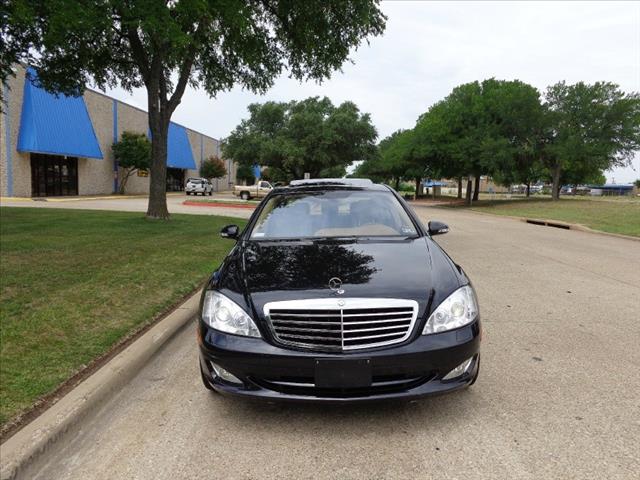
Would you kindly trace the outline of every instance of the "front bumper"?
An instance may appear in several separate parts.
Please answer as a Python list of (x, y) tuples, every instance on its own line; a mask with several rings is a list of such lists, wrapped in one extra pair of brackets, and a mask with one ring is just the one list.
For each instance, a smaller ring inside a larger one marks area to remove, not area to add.
[[(474, 382), (479, 366), (480, 323), (478, 319), (469, 325), (453, 331), (424, 336), (420, 335), (408, 343), (395, 346), (339, 354), (321, 353), (288, 349), (272, 345), (261, 339), (226, 334), (212, 329), (199, 321), (200, 364), (205, 381), (218, 392), (237, 396), (259, 398), (272, 401), (284, 401), (346, 403), (392, 399), (408, 399), (453, 391), (467, 386)], [(370, 386), (359, 388), (317, 388), (315, 384), (315, 362), (320, 359), (368, 359), (371, 366), (372, 382)], [(471, 357), (475, 358), (466, 372), (459, 377), (451, 380), (442, 380), (447, 373)], [(213, 373), (212, 362), (228, 371), (240, 380), (242, 384), (227, 382)]]

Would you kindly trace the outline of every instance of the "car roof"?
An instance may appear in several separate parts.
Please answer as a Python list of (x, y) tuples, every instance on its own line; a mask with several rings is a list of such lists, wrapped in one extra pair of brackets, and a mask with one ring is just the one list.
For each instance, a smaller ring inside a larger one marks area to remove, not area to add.
[(314, 190), (331, 189), (356, 189), (365, 190), (388, 191), (388, 186), (374, 183), (369, 179), (355, 178), (322, 178), (318, 179), (292, 180), (288, 186), (277, 187), (276, 190), (281, 192), (292, 191)]

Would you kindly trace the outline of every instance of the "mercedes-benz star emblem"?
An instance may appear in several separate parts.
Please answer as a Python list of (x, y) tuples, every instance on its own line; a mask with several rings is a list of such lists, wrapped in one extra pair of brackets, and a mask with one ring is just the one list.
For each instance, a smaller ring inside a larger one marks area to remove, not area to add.
[(334, 277), (329, 280), (329, 288), (334, 292), (339, 295), (343, 294), (345, 292), (342, 288), (342, 280), (336, 277)]

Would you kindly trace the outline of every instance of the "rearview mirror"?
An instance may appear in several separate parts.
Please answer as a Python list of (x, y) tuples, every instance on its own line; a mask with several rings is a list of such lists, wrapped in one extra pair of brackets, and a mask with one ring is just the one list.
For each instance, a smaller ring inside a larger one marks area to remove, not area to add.
[(238, 226), (236, 225), (228, 225), (224, 227), (223, 227), (220, 233), (220, 234), (222, 238), (237, 239), (239, 235), (240, 231)]
[(450, 231), (448, 225), (438, 221), (430, 221), (428, 224), (429, 234), (433, 236), (433, 235), (437, 235), (444, 234)]

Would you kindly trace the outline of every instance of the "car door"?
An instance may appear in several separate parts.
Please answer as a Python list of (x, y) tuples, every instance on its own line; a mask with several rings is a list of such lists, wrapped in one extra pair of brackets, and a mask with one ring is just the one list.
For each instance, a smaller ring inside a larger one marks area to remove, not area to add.
[(259, 184), (257, 193), (259, 197), (263, 197), (267, 195), (270, 191), (272, 188), (269, 182), (264, 181), (260, 181)]

